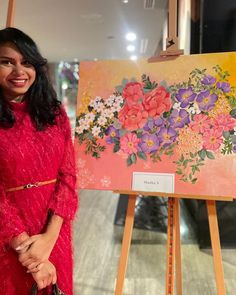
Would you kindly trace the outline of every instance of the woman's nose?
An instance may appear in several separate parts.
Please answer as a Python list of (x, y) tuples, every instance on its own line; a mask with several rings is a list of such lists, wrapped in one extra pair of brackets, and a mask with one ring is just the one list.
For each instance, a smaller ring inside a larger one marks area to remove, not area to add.
[(14, 68), (15, 73), (20, 74), (24, 73), (23, 72), (23, 66), (20, 64), (16, 64)]

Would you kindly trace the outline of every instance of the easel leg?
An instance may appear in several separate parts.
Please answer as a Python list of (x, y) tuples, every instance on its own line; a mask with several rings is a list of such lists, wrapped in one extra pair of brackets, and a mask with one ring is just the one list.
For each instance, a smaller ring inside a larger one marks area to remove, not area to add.
[(168, 198), (168, 218), (167, 239), (167, 252), (166, 273), (166, 295), (173, 295), (174, 293), (174, 267), (176, 248), (176, 236), (175, 226), (174, 209), (175, 199), (173, 198)]
[(215, 275), (216, 279), (217, 293), (219, 295), (225, 295), (226, 293), (224, 282), (224, 275), (222, 261), (220, 242), (219, 235), (219, 231), (217, 217), (215, 202), (214, 200), (207, 200), (206, 202), (207, 204), (208, 216), (210, 232), (212, 249), (214, 262)]
[(181, 255), (181, 246), (180, 227), (180, 216), (179, 199), (175, 199), (174, 207), (174, 211), (175, 229), (176, 235), (175, 233), (176, 239), (176, 249), (175, 254), (176, 254), (175, 258), (176, 274), (176, 287), (177, 295), (182, 295), (182, 274)]
[(124, 231), (123, 239), (122, 243), (121, 254), (119, 263), (118, 272), (115, 290), (115, 295), (122, 295), (123, 293), (123, 288), (124, 282), (127, 266), (129, 250), (130, 247), (133, 228), (135, 209), (135, 205), (137, 196), (133, 195), (130, 195), (129, 197), (126, 217)]

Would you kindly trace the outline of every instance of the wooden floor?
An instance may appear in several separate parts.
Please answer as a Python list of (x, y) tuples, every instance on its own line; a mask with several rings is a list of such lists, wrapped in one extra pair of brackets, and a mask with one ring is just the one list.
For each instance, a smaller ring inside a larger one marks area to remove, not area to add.
[[(80, 192), (80, 208), (74, 226), (74, 254), (75, 262), (74, 275), (75, 295), (109, 295), (114, 294), (114, 289), (121, 246), (123, 231), (123, 227), (114, 225), (114, 220), (119, 196), (111, 192), (84, 190)], [(166, 234), (158, 232), (136, 229), (134, 229), (123, 295), (165, 295), (165, 286)], [(196, 242), (182, 244), (183, 295), (216, 295), (216, 292), (211, 251), (200, 251)], [(236, 249), (234, 250), (222, 250), (227, 295), (236, 295)]]

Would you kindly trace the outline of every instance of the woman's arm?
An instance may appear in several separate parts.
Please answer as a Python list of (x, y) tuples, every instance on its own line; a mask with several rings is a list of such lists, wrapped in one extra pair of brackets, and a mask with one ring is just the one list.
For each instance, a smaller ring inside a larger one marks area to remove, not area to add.
[(14, 240), (16, 241), (17, 237), (19, 237), (21, 242), (26, 233), (26, 228), (24, 222), (21, 220), (19, 211), (9, 200), (6, 195), (4, 187), (0, 184), (0, 246), (3, 247), (7, 244), (12, 244), (10, 243)]

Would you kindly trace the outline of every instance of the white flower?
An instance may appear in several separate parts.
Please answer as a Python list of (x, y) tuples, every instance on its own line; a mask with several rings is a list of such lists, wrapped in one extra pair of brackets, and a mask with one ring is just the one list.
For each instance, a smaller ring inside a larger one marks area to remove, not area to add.
[(85, 116), (85, 120), (90, 123), (93, 122), (93, 121), (95, 117), (96, 116), (92, 113), (87, 113)]
[(109, 97), (105, 102), (106, 105), (108, 106), (112, 106), (114, 102), (116, 97), (114, 95), (110, 95)]
[(79, 134), (83, 133), (84, 129), (83, 126), (78, 126), (75, 128), (75, 132)]
[(117, 103), (122, 104), (124, 100), (125, 99), (121, 96), (117, 96), (115, 99), (115, 103)]
[(78, 168), (84, 168), (85, 166), (85, 160), (81, 159), (83, 158), (78, 158), (77, 163)]
[(114, 112), (113, 114), (112, 108), (110, 109), (105, 109), (103, 113), (103, 116), (108, 118), (111, 119), (114, 117)]
[(94, 107), (95, 111), (98, 112), (103, 112), (105, 108), (104, 104), (102, 102), (98, 102)]
[(193, 103), (193, 104), (188, 110), (187, 109), (188, 113), (193, 114), (200, 114), (201, 112), (199, 109), (198, 104), (197, 103)]
[(100, 96), (98, 96), (96, 97), (90, 101), (89, 106), (94, 107), (103, 100), (102, 99)]
[(181, 110), (180, 104), (182, 104), (180, 102), (176, 103), (178, 102), (174, 103), (173, 108), (173, 109), (180, 110)]
[(86, 130), (90, 128), (90, 123), (87, 121), (89, 120), (81, 119), (79, 121), (79, 126), (84, 130)]
[(118, 112), (120, 111), (122, 107), (121, 104), (116, 102), (117, 103), (114, 103), (112, 108), (111, 109), (114, 113), (115, 111)]
[(103, 187), (109, 187), (111, 183), (111, 178), (107, 176), (105, 176), (100, 180)]
[(99, 117), (97, 121), (99, 125), (104, 126), (107, 122), (107, 121), (106, 117), (102, 116), (100, 117)]
[(98, 126), (94, 126), (92, 129), (92, 133), (94, 137), (97, 137), (101, 131), (101, 128)]

